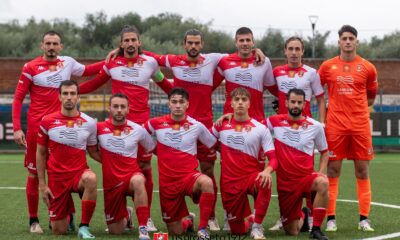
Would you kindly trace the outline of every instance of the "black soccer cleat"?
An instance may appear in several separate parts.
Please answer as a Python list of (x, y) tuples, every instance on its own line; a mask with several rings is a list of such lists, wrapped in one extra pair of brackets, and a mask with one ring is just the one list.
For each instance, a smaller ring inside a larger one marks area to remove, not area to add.
[(319, 229), (313, 229), (310, 233), (310, 239), (326, 240), (330, 239)]
[(304, 214), (304, 219), (303, 224), (300, 230), (300, 232), (309, 232), (310, 230), (309, 221), (309, 217), (311, 212), (309, 208), (305, 207), (303, 207), (302, 210)]

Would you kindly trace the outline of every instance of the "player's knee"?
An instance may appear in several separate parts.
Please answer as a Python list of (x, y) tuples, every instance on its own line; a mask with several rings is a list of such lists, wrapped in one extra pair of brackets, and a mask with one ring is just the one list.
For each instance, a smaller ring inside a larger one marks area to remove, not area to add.
[(213, 192), (213, 183), (211, 178), (207, 176), (203, 175), (204, 176), (199, 177), (199, 181), (200, 187), (202, 192)]
[(144, 188), (144, 186), (146, 181), (144, 177), (145, 176), (139, 175), (135, 175), (132, 177), (130, 182), (133, 189), (135, 191), (140, 190), (138, 189)]
[(358, 179), (367, 179), (369, 177), (369, 173), (368, 168), (363, 168), (365, 167), (361, 168), (360, 167), (355, 169), (355, 174)]
[(68, 230), (68, 229), (67, 225), (63, 226), (58, 224), (52, 224), (52, 233), (55, 235), (63, 235), (67, 234)]
[(182, 227), (180, 222), (173, 222), (175, 223), (171, 223), (167, 225), (168, 233), (171, 235), (182, 235), (184, 233), (184, 229)]
[(88, 188), (92, 187), (96, 188), (97, 184), (97, 178), (95, 173), (90, 171), (91, 172), (87, 172), (83, 175), (82, 179), (85, 186), (86, 187), (90, 187)]
[(328, 191), (329, 182), (327, 178), (323, 176), (319, 176), (319, 178), (318, 176), (316, 180), (317, 186), (317, 190), (318, 192), (322, 192), (323, 193)]
[(109, 233), (110, 234), (115, 235), (119, 235), (123, 233), (124, 233), (125, 227), (123, 220), (120, 220), (122, 221), (112, 224), (108, 225)]

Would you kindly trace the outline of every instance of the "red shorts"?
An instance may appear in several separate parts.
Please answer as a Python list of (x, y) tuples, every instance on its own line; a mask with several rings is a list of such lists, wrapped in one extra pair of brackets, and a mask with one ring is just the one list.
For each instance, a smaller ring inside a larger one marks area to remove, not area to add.
[(52, 192), (55, 198), (50, 199), (49, 214), (50, 220), (54, 221), (66, 218), (69, 213), (75, 213), (74, 203), (71, 194), (73, 192), (78, 192), (78, 188), (80, 180), (85, 171), (92, 171), (89, 169), (85, 169), (78, 172), (72, 177), (70, 179), (56, 180), (58, 181), (52, 179), (50, 174), (48, 181), (48, 186)]
[(37, 136), (38, 132), (36, 131), (27, 131), (26, 134), (26, 138), (27, 146), (25, 154), (24, 165), (28, 170), (28, 172), (32, 173), (33, 174), (37, 174), (36, 163), (36, 158), (37, 140)]
[(130, 181), (133, 176), (137, 174), (141, 175), (144, 177), (142, 173), (136, 171), (131, 177), (127, 178), (118, 185), (112, 188), (108, 189), (104, 189), (104, 210), (107, 224), (111, 224), (119, 221), (124, 218), (128, 217), (126, 196), (130, 196), (134, 200), (133, 196), (133, 192), (129, 191)]
[(185, 196), (189, 196), (195, 204), (198, 204), (200, 200), (200, 194), (193, 194), (193, 187), (198, 177), (204, 175), (197, 171), (193, 171), (192, 173), (187, 174), (187, 176), (180, 181), (167, 184), (160, 182), (160, 203), (161, 207), (162, 215), (164, 222), (169, 223), (179, 221), (183, 218), (189, 215), (189, 214), (185, 200)]
[(341, 160), (345, 158), (349, 160), (371, 160), (374, 158), (374, 154), (372, 144), (372, 138), (370, 134), (360, 135), (342, 135), (326, 134), (327, 139), (329, 152), (329, 160)]
[(214, 162), (216, 159), (216, 153), (215, 149), (210, 149), (199, 141), (197, 143), (197, 159), (200, 161), (210, 162)]
[(221, 185), (221, 195), (223, 206), (227, 213), (228, 220), (236, 220), (243, 219), (247, 217), (251, 214), (251, 210), (248, 198), (248, 194), (255, 197), (255, 190), (256, 178), (259, 172), (257, 172), (247, 178), (247, 181), (243, 181), (237, 182), (230, 184)]
[(312, 195), (311, 190), (314, 179), (321, 175), (317, 173), (313, 173), (299, 180), (294, 181), (290, 184), (285, 184), (286, 186), (290, 185), (292, 188), (291, 192), (287, 190), (285, 191), (279, 190), (279, 182), (278, 185), (278, 198), (280, 210), (280, 213), (283, 225), (287, 225), (293, 221), (301, 218), (302, 214), (301, 207), (302, 209), (303, 198), (311, 199)]

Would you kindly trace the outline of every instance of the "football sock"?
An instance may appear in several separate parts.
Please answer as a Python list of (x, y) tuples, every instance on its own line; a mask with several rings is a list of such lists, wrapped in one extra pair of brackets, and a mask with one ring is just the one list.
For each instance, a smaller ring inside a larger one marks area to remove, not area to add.
[(357, 177), (357, 189), (359, 204), (359, 214), (365, 216), (367, 218), (370, 212), (371, 197), (372, 193), (371, 192), (370, 179), (358, 179)]
[(82, 209), (81, 224), (88, 225), (92, 217), (95, 210), (96, 204), (96, 200), (82, 200)]
[(27, 178), (26, 187), (26, 200), (27, 198), (29, 217), (32, 218), (36, 218), (37, 220), (38, 214), (39, 192), (38, 186), (39, 182), (37, 177), (32, 177), (28, 176)]
[(366, 216), (360, 215), (360, 221), (362, 221), (368, 219), (368, 217)]
[(136, 213), (138, 221), (139, 226), (146, 226), (148, 218), (149, 218), (150, 214), (149, 208), (146, 206), (140, 206), (136, 208)]
[(329, 216), (336, 215), (336, 202), (338, 194), (338, 185), (339, 187), (338, 177), (334, 178), (329, 178), (329, 198), (327, 211), (327, 215)]
[(207, 227), (209, 218), (212, 211), (212, 208), (214, 204), (215, 197), (214, 193), (202, 193), (200, 199), (199, 203), (200, 211), (200, 219), (198, 229), (202, 229)]
[(215, 209), (217, 200), (218, 192), (217, 184), (215, 178), (214, 174), (211, 178), (213, 183), (214, 191), (214, 196), (215, 196), (213, 204), (212, 209), (210, 216), (210, 218), (215, 218)]
[(254, 222), (258, 224), (262, 224), (264, 218), (267, 212), (269, 205), (271, 197), (271, 189), (267, 187), (262, 188), (260, 187), (256, 187), (258, 188), (258, 192), (257, 197), (255, 203), (255, 217)]
[(153, 183), (152, 169), (150, 166), (150, 168), (142, 170), (142, 172), (146, 179), (145, 186), (148, 198), (148, 208), (151, 209), (152, 198), (153, 194), (153, 188), (154, 184)]
[(320, 227), (326, 215), (326, 208), (314, 208), (313, 221), (313, 227)]

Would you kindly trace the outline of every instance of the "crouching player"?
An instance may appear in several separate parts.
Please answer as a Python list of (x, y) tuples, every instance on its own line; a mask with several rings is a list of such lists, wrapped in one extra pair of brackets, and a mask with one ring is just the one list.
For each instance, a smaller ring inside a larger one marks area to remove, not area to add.
[[(231, 92), (231, 106), (233, 109), (233, 117), (230, 122), (226, 120), (222, 122), (222, 125), (216, 124), (212, 129), (212, 133), (219, 139), (221, 156), (221, 190), (223, 206), (227, 213), (228, 220), (230, 227), (231, 233), (239, 235), (245, 234), (250, 228), (252, 223), (251, 237), (255, 239), (265, 239), (262, 223), (268, 208), (271, 196), (271, 188), (272, 180), (271, 173), (276, 166), (270, 165), (277, 163), (271, 134), (264, 124), (262, 124), (249, 116), (248, 112), (250, 105), (250, 93), (244, 88), (240, 87), (235, 89)], [(260, 164), (258, 160), (260, 149), (269, 158), (269, 165), (262, 171), (260, 171)], [(254, 216), (252, 215), (247, 195), (255, 196), (255, 209)]]
[(149, 152), (153, 150), (155, 145), (151, 137), (143, 127), (126, 119), (129, 109), (129, 104), (128, 97), (120, 92), (112, 95), (109, 101), (109, 110), (111, 114), (111, 119), (101, 122), (97, 124), (97, 132), (101, 153), (101, 160), (102, 164), (105, 212), (106, 220), (110, 234), (119, 234), (123, 233), (126, 227), (132, 228), (132, 208), (127, 207), (126, 197), (132, 197), (136, 208), (136, 213), (139, 225), (139, 240), (146, 240), (150, 239), (146, 224), (149, 217), (149, 211), (147, 195), (145, 187), (145, 178), (141, 171), (137, 161), (137, 156), (139, 145)]
[(189, 96), (186, 90), (182, 88), (173, 88), (168, 95), (168, 104), (171, 114), (151, 119), (145, 124), (145, 128), (157, 138), (157, 148), (159, 179), (160, 199), (163, 220), (166, 222), (169, 233), (175, 235), (179, 235), (193, 229), (193, 214), (189, 214), (185, 200), (185, 196), (190, 196), (195, 204), (199, 203), (200, 211), (200, 220), (197, 234), (200, 239), (209, 239), (210, 237), (206, 229), (210, 215), (212, 211), (215, 197), (213, 183), (211, 178), (201, 173), (197, 170), (198, 166), (198, 162), (196, 158), (197, 150), (197, 141), (199, 141), (210, 149), (216, 144), (216, 139), (203, 124), (186, 115), (186, 111), (189, 106)]

